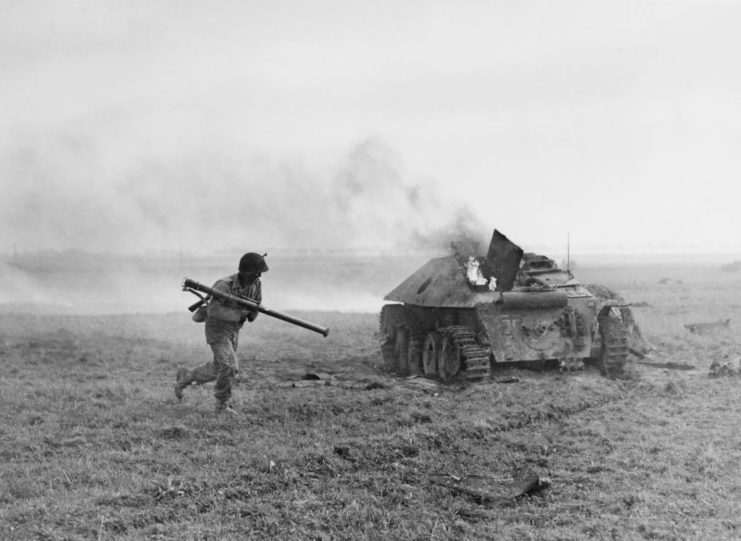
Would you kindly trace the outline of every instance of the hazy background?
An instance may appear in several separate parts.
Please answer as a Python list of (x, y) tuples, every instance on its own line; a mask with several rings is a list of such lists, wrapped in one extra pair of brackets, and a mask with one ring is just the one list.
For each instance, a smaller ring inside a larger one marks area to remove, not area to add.
[[(67, 251), (65, 257), (82, 261), (77, 250), (114, 255), (167, 257), (179, 274), (201, 272), (206, 283), (232, 270), (232, 262), (247, 250), (283, 255), (357, 253), (391, 255), (440, 252), (451, 238), (465, 232), (487, 240), (495, 226), (525, 248), (563, 258), (568, 234), (574, 258), (600, 253), (733, 259), (741, 255), (740, 222), (736, 208), (741, 167), (741, 5), (722, 1), (551, 2), (339, 1), (173, 1), (3, 2), (0, 14), (0, 253), (12, 258), (42, 251)], [(0, 268), (18, 293), (41, 286), (32, 275), (6, 265)], [(220, 258), (211, 275), (190, 261), (205, 256)], [(131, 267), (114, 260), (113, 268)]]

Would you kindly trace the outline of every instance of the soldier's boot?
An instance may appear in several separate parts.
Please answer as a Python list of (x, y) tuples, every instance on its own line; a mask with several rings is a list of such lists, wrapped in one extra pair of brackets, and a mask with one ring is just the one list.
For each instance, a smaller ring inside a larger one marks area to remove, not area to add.
[(176, 376), (176, 382), (174, 386), (174, 394), (178, 400), (182, 400), (183, 396), (183, 391), (191, 382), (189, 376), (190, 375), (189, 370), (185, 368), (178, 369)]
[(222, 402), (217, 400), (215, 410), (217, 414), (226, 414), (235, 418), (239, 413), (234, 409), (230, 403), (226, 402)]

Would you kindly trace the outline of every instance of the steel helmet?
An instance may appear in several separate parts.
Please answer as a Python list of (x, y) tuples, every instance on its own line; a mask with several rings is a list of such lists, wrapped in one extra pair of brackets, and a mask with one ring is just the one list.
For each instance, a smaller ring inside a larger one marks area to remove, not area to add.
[(251, 252), (243, 255), (239, 262), (239, 272), (247, 273), (256, 272), (267, 272), (269, 269), (264, 259), (267, 254), (261, 255), (257, 253)]

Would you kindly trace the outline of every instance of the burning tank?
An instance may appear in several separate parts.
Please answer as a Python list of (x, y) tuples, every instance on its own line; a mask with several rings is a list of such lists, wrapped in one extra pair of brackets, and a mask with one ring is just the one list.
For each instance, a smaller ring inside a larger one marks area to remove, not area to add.
[(431, 259), (383, 298), (393, 303), (383, 306), (380, 317), (381, 346), (385, 362), (400, 373), (420, 374), (446, 381), (454, 379), (480, 379), (488, 376), (492, 367), (501, 363), (521, 363), (542, 364), (546, 361), (558, 362), (562, 369), (581, 368), (586, 360), (595, 363), (606, 376), (612, 378), (622, 375), (628, 352), (627, 331), (623, 316), (629, 309), (623, 300), (593, 294), (576, 280), (569, 270), (560, 269), (554, 261), (542, 255), (527, 253), (495, 229), (486, 255), (478, 254), (476, 245), (454, 245), (454, 255)]

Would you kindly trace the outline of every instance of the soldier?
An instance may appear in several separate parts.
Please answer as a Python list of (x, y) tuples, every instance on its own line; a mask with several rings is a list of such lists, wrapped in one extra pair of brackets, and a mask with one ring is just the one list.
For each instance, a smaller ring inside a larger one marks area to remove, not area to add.
[[(214, 360), (210, 362), (192, 369), (182, 368), (178, 370), (174, 389), (176, 397), (181, 400), (183, 396), (183, 390), (192, 383), (199, 384), (215, 381), (216, 413), (224, 412), (233, 415), (237, 414), (230, 403), (233, 382), (238, 369), (237, 349), (239, 332), (245, 321), (253, 322), (259, 312), (228, 303), (212, 297), (206, 306), (205, 329), (206, 341), (212, 349)], [(260, 276), (269, 269), (262, 255), (252, 252), (243, 255), (239, 262), (238, 273), (219, 280), (214, 284), (213, 289), (227, 294), (244, 297), (260, 304), (262, 298)]]

